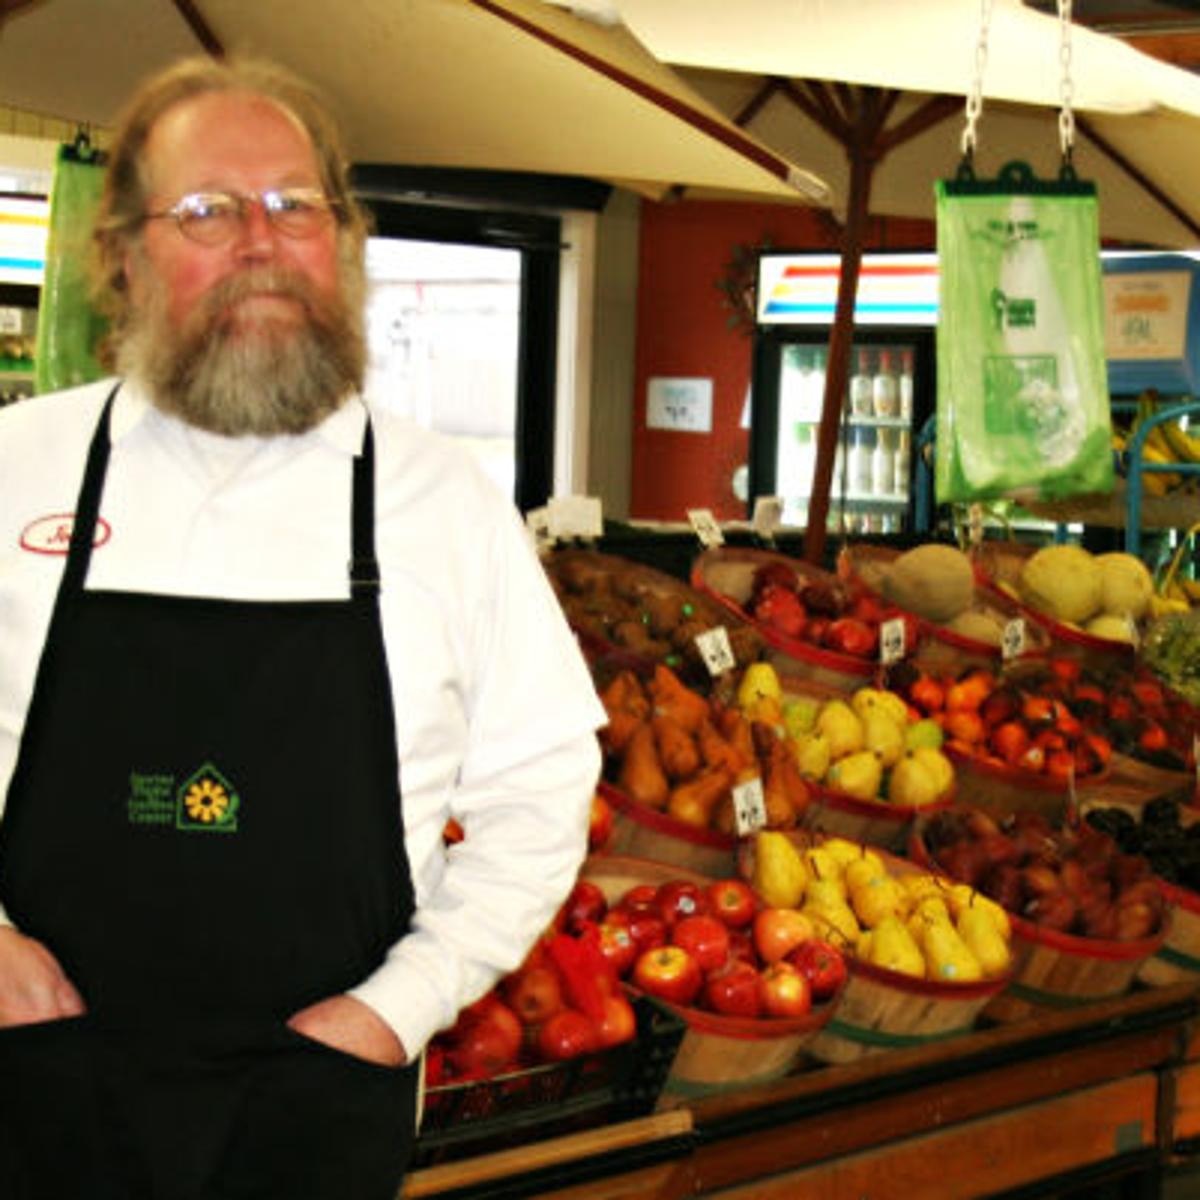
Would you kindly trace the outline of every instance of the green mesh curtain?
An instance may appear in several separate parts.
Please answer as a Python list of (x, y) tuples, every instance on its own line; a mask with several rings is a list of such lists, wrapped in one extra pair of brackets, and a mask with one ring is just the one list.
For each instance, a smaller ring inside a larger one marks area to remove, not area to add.
[(84, 139), (77, 139), (76, 144), (59, 146), (51, 192), (46, 264), (39, 306), (35, 374), (36, 391), (40, 393), (83, 384), (105, 375), (94, 354), (105, 329), (105, 323), (89, 302), (86, 266), (93, 218), (99, 201), (104, 173), (102, 154), (91, 150)]

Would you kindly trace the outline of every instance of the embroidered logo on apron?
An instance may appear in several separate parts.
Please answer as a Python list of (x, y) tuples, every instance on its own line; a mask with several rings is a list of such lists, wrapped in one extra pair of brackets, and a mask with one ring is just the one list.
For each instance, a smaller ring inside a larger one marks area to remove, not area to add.
[(231, 833), (237, 831), (240, 797), (228, 779), (211, 763), (206, 763), (177, 786), (176, 777), (170, 774), (131, 772), (129, 777), (130, 791), (127, 801), (127, 818), (131, 825), (171, 826), (181, 830), (196, 830)]

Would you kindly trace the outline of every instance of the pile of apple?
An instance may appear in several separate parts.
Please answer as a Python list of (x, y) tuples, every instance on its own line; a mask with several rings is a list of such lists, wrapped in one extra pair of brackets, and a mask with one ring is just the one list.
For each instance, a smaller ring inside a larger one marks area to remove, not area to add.
[[(889, 685), (927, 719), (942, 727), (947, 753), (999, 766), (1027, 771), (1065, 783), (1070, 778), (1080, 779), (1102, 773), (1112, 758), (1112, 744), (1086, 709), (1082, 668), (1077, 660), (1065, 657), (1051, 659), (1045, 668), (1023, 669), (1006, 676), (984, 668), (970, 668), (959, 675), (935, 674), (910, 661), (897, 664), (888, 674)], [(1094, 703), (1103, 703), (1104, 692), (1093, 686)]]
[(916, 646), (917, 632), (916, 623), (911, 617), (860, 587), (834, 577), (826, 578), (803, 575), (785, 562), (768, 562), (755, 571), (745, 610), (762, 629), (814, 647), (864, 659), (878, 658), (881, 625), (884, 621), (897, 617), (905, 620), (908, 648)]
[(881, 854), (862, 844), (834, 836), (804, 847), (783, 833), (764, 831), (743, 845), (740, 864), (756, 894), (766, 903), (794, 913), (821, 937), (837, 945), (861, 961), (919, 978), (948, 983), (970, 983), (1003, 976), (1011, 967), (1010, 924), (1002, 907), (972, 887), (952, 884), (934, 874), (907, 865), (896, 871)]
[(535, 945), (520, 967), (484, 996), (461, 1011), (453, 1026), (435, 1035), (426, 1053), (426, 1079), (429, 1086), (470, 1082), (552, 1062), (556, 1062), (602, 1051), (635, 1039), (637, 1031), (636, 1011), (594, 939), (566, 932), (565, 906), (550, 929)]
[(1158, 933), (1164, 919), (1165, 899), (1145, 856), (1124, 853), (1111, 835), (1085, 822), (1075, 827), (1056, 827), (1038, 812), (1018, 812), (1000, 821), (977, 809), (957, 808), (932, 815), (921, 833), (925, 850), (942, 871), (988, 895), (1006, 910), (1046, 929), (1080, 936), (1122, 941), (1142, 940)]
[(845, 963), (839, 948), (816, 936), (813, 926), (793, 910), (764, 906), (744, 880), (730, 877), (702, 883), (682, 878), (631, 886), (610, 905), (602, 889), (588, 879), (579, 880), (568, 902), (567, 928), (596, 942), (616, 973), (637, 990), (677, 1006), (698, 1008), (719, 1014), (745, 1018), (803, 1018), (817, 1005), (833, 1000), (845, 980)]

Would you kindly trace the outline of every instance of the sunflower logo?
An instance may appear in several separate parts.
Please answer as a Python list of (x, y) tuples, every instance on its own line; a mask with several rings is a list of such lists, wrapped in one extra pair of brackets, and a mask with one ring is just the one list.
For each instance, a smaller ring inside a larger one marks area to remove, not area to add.
[(229, 807), (229, 797), (225, 787), (207, 778), (189, 787), (185, 795), (184, 802), (189, 817), (206, 824), (224, 820)]
[(236, 816), (240, 799), (229, 783), (211, 764), (207, 764), (180, 786), (177, 826), (183, 828), (234, 831), (237, 825)]

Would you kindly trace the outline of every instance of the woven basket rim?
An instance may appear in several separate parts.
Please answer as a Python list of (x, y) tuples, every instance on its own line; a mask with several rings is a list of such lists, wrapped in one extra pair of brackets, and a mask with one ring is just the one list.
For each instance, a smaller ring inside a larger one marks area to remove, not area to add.
[(738, 841), (735, 837), (713, 829), (704, 829), (691, 825), (639, 803), (618, 788), (606, 781), (600, 781), (597, 785), (597, 790), (616, 810), (636, 823), (659, 833), (677, 838), (692, 844), (732, 851)]

